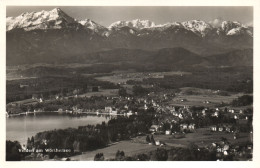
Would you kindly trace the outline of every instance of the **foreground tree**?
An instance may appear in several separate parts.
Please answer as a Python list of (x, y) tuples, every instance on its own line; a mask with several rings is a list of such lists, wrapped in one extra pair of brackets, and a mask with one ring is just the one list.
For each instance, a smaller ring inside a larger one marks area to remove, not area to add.
[(94, 161), (104, 161), (105, 160), (104, 155), (103, 153), (97, 153), (94, 158)]
[(156, 160), (161, 161), (166, 161), (168, 158), (168, 154), (166, 149), (162, 148), (157, 148), (156, 153)]
[(6, 161), (20, 161), (21, 159), (21, 154), (19, 153), (19, 149), (21, 149), (21, 146), (19, 142), (17, 141), (11, 142), (13, 141), (6, 141)]
[(116, 155), (115, 159), (119, 161), (122, 160), (124, 160), (125, 156), (125, 155), (124, 151), (120, 151), (118, 150), (116, 154)]
[(147, 143), (151, 143), (151, 139), (150, 139), (149, 135), (147, 135), (146, 140)]
[(151, 143), (154, 144), (155, 144), (155, 141), (153, 135), (151, 137)]

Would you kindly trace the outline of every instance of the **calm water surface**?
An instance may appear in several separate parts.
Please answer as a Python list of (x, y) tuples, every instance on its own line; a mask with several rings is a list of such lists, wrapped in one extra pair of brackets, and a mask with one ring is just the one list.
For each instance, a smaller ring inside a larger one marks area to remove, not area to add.
[(78, 117), (69, 115), (67, 114), (61, 114), (48, 112), (40, 113), (27, 115), (23, 115), (19, 116), (6, 118), (6, 139), (14, 141), (14, 140), (18, 141), (22, 144), (25, 144), (28, 138), (35, 135), (39, 132), (56, 129), (63, 129), (71, 127), (72, 128), (77, 128), (78, 126), (82, 126), (90, 124), (90, 125), (94, 125), (102, 123), (103, 121), (108, 122), (109, 118), (106, 116), (86, 115)]

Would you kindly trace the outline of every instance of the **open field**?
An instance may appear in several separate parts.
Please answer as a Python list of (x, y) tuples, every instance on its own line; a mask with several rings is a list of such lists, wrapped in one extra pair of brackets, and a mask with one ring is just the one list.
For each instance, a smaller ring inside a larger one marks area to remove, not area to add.
[(11, 75), (7, 74), (6, 79), (8, 81), (13, 80), (17, 80), (30, 79), (34, 79), (37, 77), (27, 77), (19, 76)]
[[(240, 138), (236, 139), (233, 138), (233, 133), (219, 132), (212, 132), (207, 129), (209, 128), (200, 128), (195, 130), (197, 131), (195, 132), (186, 134), (184, 138), (181, 138), (177, 139), (170, 135), (153, 135), (155, 140), (158, 140), (166, 143), (167, 146), (182, 147), (187, 147), (191, 142), (201, 147), (205, 147), (211, 144), (211, 143), (220, 141), (222, 136), (223, 137), (226, 138), (231, 144), (234, 143), (250, 141), (250, 137), (249, 133), (240, 133)], [(146, 136), (144, 136), (140, 138), (139, 139), (140, 142), (145, 142)]]
[(231, 144), (234, 143), (250, 141), (250, 137), (249, 133), (240, 133), (240, 138), (236, 139), (232, 138), (234, 137), (232, 133), (220, 132), (211, 132), (206, 128), (199, 128), (201, 129), (197, 129), (196, 132), (192, 133), (188, 133), (184, 138), (177, 139), (169, 135), (154, 135), (154, 139), (157, 140), (164, 141), (167, 145), (172, 146), (178, 147), (179, 146), (186, 146), (190, 143), (192, 142), (201, 147), (205, 147), (211, 144), (211, 143), (220, 141), (222, 136), (223, 137), (226, 138)]
[[(177, 139), (175, 138), (171, 135), (153, 135), (155, 140), (158, 140), (166, 143), (166, 148), (177, 147), (186, 147), (192, 142), (199, 146), (200, 147), (206, 147), (212, 143), (215, 142), (219, 142), (223, 136), (225, 138), (232, 144), (234, 143), (250, 141), (250, 137), (249, 133), (240, 133), (240, 138), (234, 140), (233, 135), (232, 133), (220, 132), (211, 132), (206, 128), (201, 128), (196, 130), (196, 132), (187, 134), (184, 138)], [(126, 156), (132, 156), (137, 154), (146, 153), (153, 150), (156, 150), (160, 146), (150, 145), (146, 143), (145, 142), (146, 136), (141, 136), (137, 137), (132, 139), (133, 140), (121, 141), (113, 144), (109, 146), (104, 148), (86, 152), (83, 154), (71, 157), (72, 160), (93, 160), (96, 153), (103, 153), (105, 157), (105, 159), (109, 159), (114, 158), (117, 151), (117, 150), (124, 151)]]
[(143, 153), (154, 150), (158, 147), (157, 146), (149, 145), (148, 144), (134, 143), (129, 140), (130, 141), (121, 141), (117, 143), (115, 143), (107, 147), (99, 149), (92, 151), (84, 152), (84, 154), (71, 157), (70, 156), (71, 160), (94, 160), (94, 156), (98, 153), (103, 153), (105, 158), (106, 159), (110, 159), (115, 158), (115, 157), (117, 150), (124, 151), (125, 155), (127, 156), (131, 156), (136, 154)]
[[(232, 95), (227, 96), (213, 95), (180, 95), (175, 97), (170, 104), (175, 105), (180, 105), (199, 106), (203, 106), (210, 107), (219, 104), (223, 102), (224, 103), (229, 103), (233, 100), (244, 94), (234, 94)], [(183, 99), (186, 99), (187, 101), (182, 102)], [(205, 103), (203, 102), (207, 101), (210, 103)]]
[(38, 100), (30, 99), (24, 99), (26, 100), (16, 101), (8, 104), (17, 104), (15, 103), (20, 104), (27, 105), (31, 104), (35, 104), (39, 102)]
[[(229, 104), (230, 103), (235, 99), (239, 97), (245, 95), (242, 93), (231, 93), (227, 92), (228, 95), (224, 96), (217, 93), (221, 91), (216, 91), (208, 89), (203, 89), (188, 87), (184, 87), (186, 88), (181, 88), (181, 92), (178, 94), (176, 94), (176, 95), (170, 103), (172, 105), (181, 106), (185, 105), (194, 106), (198, 106), (213, 107), (216, 105), (223, 103)], [(189, 94), (187, 93), (190, 92)]]
[(147, 73), (137, 72), (132, 73), (117, 71), (119, 72), (115, 72), (113, 75), (109, 76), (96, 77), (95, 79), (97, 79), (103, 81), (108, 81), (116, 84), (119, 83), (124, 83), (128, 81), (129, 80), (142, 81), (143, 79), (152, 78), (164, 78), (165, 75), (176, 75), (180, 76), (185, 75), (191, 75), (191, 73), (189, 72), (174, 71), (170, 72), (145, 72)]
[(133, 78), (123, 78), (119, 76), (112, 75), (110, 76), (106, 76), (98, 77), (94, 78), (101, 81), (108, 81), (113, 83), (116, 84), (120, 83), (124, 83), (129, 80), (137, 80), (141, 81), (141, 79)]
[[(89, 92), (82, 94), (78, 95), (78, 97), (83, 97), (100, 96), (116, 96), (118, 93), (118, 89), (101, 89), (97, 92)], [(24, 99), (26, 100), (16, 101), (15, 101), (9, 104), (14, 104), (16, 103), (25, 105), (34, 104), (38, 103), (39, 102), (38, 100), (30, 99)], [(48, 99), (43, 101), (48, 102), (56, 101), (55, 99)], [(66, 95), (64, 98), (68, 98)]]
[(97, 92), (90, 92), (83, 94), (78, 95), (78, 97), (84, 97), (99, 96), (117, 96), (118, 94), (118, 89), (101, 89)]

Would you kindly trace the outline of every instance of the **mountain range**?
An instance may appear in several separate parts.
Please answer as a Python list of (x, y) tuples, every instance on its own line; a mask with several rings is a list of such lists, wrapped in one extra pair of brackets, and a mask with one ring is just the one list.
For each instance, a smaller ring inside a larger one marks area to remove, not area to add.
[[(68, 15), (59, 8), (56, 8), (50, 11), (28, 12), (22, 14), (16, 17), (6, 17), (6, 28), (7, 42), (6, 46), (7, 56), (7, 65), (12, 65), (32, 63), (45, 62), (49, 63), (54, 62), (62, 62), (62, 60), (72, 60), (79, 57), (90, 58), (103, 52), (117, 52), (110, 55), (121, 54), (117, 49), (124, 49), (127, 51), (138, 51), (134, 55), (147, 55), (145, 53), (158, 52), (158, 56), (162, 57), (165, 55), (160, 52), (170, 48), (182, 48), (201, 57), (210, 57), (213, 62), (213, 56), (227, 55), (227, 53), (235, 53), (241, 57), (240, 51), (248, 54), (247, 50), (253, 48), (253, 28), (242, 24), (236, 21), (224, 21), (218, 26), (206, 22), (201, 20), (193, 20), (182, 22), (167, 23), (158, 25), (151, 21), (137, 19), (130, 21), (118, 21), (107, 27), (101, 25), (89, 19), (81, 20), (74, 19)], [(184, 52), (182, 56), (183, 58), (188, 54)], [(235, 57), (233, 54), (229, 57)], [(138, 54), (139, 51), (143, 54)]]

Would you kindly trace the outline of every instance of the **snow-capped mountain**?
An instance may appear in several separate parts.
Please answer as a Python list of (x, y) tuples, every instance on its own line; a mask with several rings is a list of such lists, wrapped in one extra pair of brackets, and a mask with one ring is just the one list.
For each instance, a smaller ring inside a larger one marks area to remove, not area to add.
[(58, 29), (72, 27), (77, 27), (78, 23), (73, 18), (69, 16), (65, 13), (59, 8), (52, 9), (54, 10), (49, 11), (31, 12), (27, 12), (20, 15), (16, 17), (10, 17), (6, 18), (6, 30), (8, 31), (17, 28), (21, 28), (28, 31), (30, 30), (39, 29)]
[[(114, 23), (113, 23), (107, 28), (112, 29), (116, 29), (127, 26), (128, 27), (133, 28), (137, 30), (147, 29), (154, 30), (158, 30), (162, 31), (170, 27), (176, 27), (185, 28), (189, 30), (193, 30), (195, 33), (197, 30), (198, 29), (202, 29), (203, 24), (201, 27), (199, 24), (195, 24), (194, 25), (195, 21), (189, 21), (181, 23), (179, 22), (168, 23), (156, 25), (155, 23), (147, 20), (143, 20), (135, 19), (137, 20), (127, 21), (118, 21)], [(205, 21), (204, 24), (206, 24)]]
[(164, 31), (168, 29), (184, 29), (184, 26), (179, 22), (173, 22), (171, 23), (167, 22), (169, 23), (155, 25), (155, 26), (147, 28), (144, 28), (148, 31), (156, 31), (160, 32)]
[(173, 23), (167, 22), (169, 23), (155, 25), (154, 27), (157, 28), (168, 28), (172, 26), (178, 26), (183, 27), (183, 25), (179, 22), (171, 22)]
[(228, 51), (231, 49), (241, 49), (252, 48), (253, 40), (253, 27), (248, 27), (236, 21), (225, 21), (215, 20), (216, 25), (199, 20), (194, 20), (183, 22), (174, 22), (156, 25), (153, 21), (136, 19), (131, 21), (119, 21), (112, 24), (108, 27), (103, 26), (90, 19), (80, 20), (76, 20), (68, 15), (59, 8), (56, 8), (50, 11), (31, 12), (24, 13), (16, 17), (6, 17), (7, 43), (7, 62), (17, 64), (29, 59), (33, 62), (49, 60), (55, 59), (59, 60), (64, 57), (70, 58), (73, 55), (78, 55), (93, 52), (118, 48), (133, 49), (153, 50), (165, 48), (183, 47), (198, 54), (209, 55)]
[(182, 24), (186, 29), (190, 30), (196, 34), (203, 37), (207, 35), (207, 32), (208, 34), (211, 30), (212, 32), (213, 27), (209, 24), (203, 21), (199, 20), (190, 20), (192, 21), (187, 21), (182, 23)]
[[(187, 21), (180, 23), (181, 22), (176, 22), (161, 24), (156, 25), (154, 22), (148, 20), (144, 20), (136, 19), (137, 20), (127, 21), (118, 21), (114, 23), (113, 23), (108, 27), (110, 31), (116, 31), (121, 30), (118, 28), (127, 27), (132, 28), (137, 30), (138, 31), (145, 29), (148, 30), (144, 32), (146, 33), (146, 35), (150, 33), (148, 31), (163, 31), (167, 29), (172, 28), (185, 29), (194, 33), (198, 36), (203, 37), (204, 37), (209, 34), (228, 35), (228, 36), (237, 35), (243, 35), (241, 34), (245, 33), (248, 35), (252, 36), (252, 32), (248, 29), (247, 31), (247, 27), (240, 23), (235, 21), (234, 22), (230, 21), (223, 21), (221, 24), (219, 19), (209, 23), (199, 20), (193, 20)], [(140, 33), (136, 33), (139, 35), (137, 36), (141, 36), (144, 34)], [(106, 33), (109, 34), (111, 33)]]
[(109, 30), (105, 27), (89, 19), (84, 19), (86, 20), (79, 20), (78, 23), (80, 23), (83, 27), (93, 30), (93, 31), (102, 35), (102, 34), (107, 31)]
[(114, 23), (111, 24), (108, 28), (110, 29), (123, 27), (128, 26), (126, 27), (134, 28), (138, 30), (145, 28), (147, 28), (154, 27), (155, 25), (155, 23), (148, 20), (144, 20), (136, 19), (135, 20), (129, 21), (118, 21)]
[[(225, 35), (229, 36), (240, 35), (247, 34), (245, 35), (253, 36), (253, 32), (246, 26), (236, 21), (222, 21), (221, 26), (220, 23), (221, 20), (217, 19), (208, 23), (200, 20), (193, 20), (182, 22), (175, 22), (156, 25), (154, 22), (147, 20), (143, 20), (137, 19), (129, 21), (118, 21), (112, 24), (107, 28), (89, 19), (81, 20), (77, 21), (77, 20), (69, 16), (59, 8), (56, 8), (50, 11), (30, 12), (24, 13), (16, 17), (6, 17), (6, 30), (9, 31), (13, 29), (20, 28), (24, 29), (26, 31), (37, 29), (50, 29), (73, 28), (85, 28), (90, 29), (100, 35), (108, 37), (112, 32), (117, 31), (121, 31), (121, 27), (128, 27), (135, 30), (140, 31), (147, 28), (146, 35), (149, 35), (149, 31), (164, 31), (170, 28), (179, 29), (174, 31), (174, 33), (181, 32), (186, 32), (184, 31), (178, 31), (181, 29), (185, 29), (194, 33), (198, 36), (203, 37), (210, 33), (215, 33), (219, 35)], [(142, 37), (142, 33), (135, 33), (133, 31), (129, 33), (131, 33)]]
[(221, 25), (222, 32), (223, 31), (226, 33), (228, 33), (230, 30), (241, 27), (243, 27), (245, 26), (240, 23), (236, 21), (231, 22), (233, 21), (223, 21)]
[(229, 32), (225, 35), (231, 36), (238, 35), (245, 35), (246, 34), (252, 37), (253, 35), (253, 33), (248, 29), (244, 27), (237, 27), (239, 28), (234, 28), (228, 31)]
[(127, 21), (119, 21), (112, 24), (109, 27), (110, 30), (127, 26), (128, 27), (133, 28), (137, 30), (141, 30), (146, 29), (152, 31), (163, 31), (167, 29), (172, 28), (186, 29), (190, 31), (191, 31), (199, 36), (203, 37), (209, 32), (213, 29), (211, 25), (203, 21), (195, 20), (188, 21), (180, 23), (181, 22), (176, 22), (161, 24), (157, 25), (153, 22), (147, 20), (143, 20), (135, 19), (137, 20)]
[(244, 25), (239, 22), (235, 21), (231, 22), (233, 21), (223, 21), (220, 28), (226, 35), (231, 36), (244, 35), (248, 35), (252, 37), (253, 36), (253, 32), (251, 32), (250, 28)]

